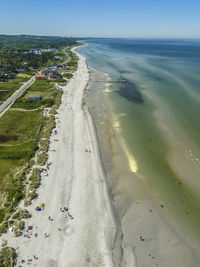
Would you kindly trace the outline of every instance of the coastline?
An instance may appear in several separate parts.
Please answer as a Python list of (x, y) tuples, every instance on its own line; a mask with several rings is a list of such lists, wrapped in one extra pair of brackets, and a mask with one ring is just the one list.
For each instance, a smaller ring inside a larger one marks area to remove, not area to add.
[[(68, 266), (72, 267), (85, 266), (103, 266), (107, 267), (114, 266), (128, 267), (143, 266), (149, 267), (158, 266), (166, 267), (171, 266), (198, 266), (198, 257), (188, 242), (177, 233), (169, 222), (161, 207), (156, 203), (148, 193), (143, 183), (138, 179), (137, 174), (132, 172), (129, 166), (127, 156), (120, 143), (120, 136), (113, 122), (111, 109), (104, 94), (97, 89), (93, 96), (87, 89), (90, 75), (86, 58), (76, 51), (76, 46), (73, 50), (79, 58), (78, 68), (69, 82), (63, 89), (61, 104), (55, 117), (55, 127), (51, 135), (47, 162), (41, 175), (41, 184), (37, 191), (38, 196), (27, 209), (32, 214), (31, 218), (27, 219), (25, 229), (33, 225), (30, 237), (25, 236), (16, 237), (10, 232), (0, 237), (0, 241), (7, 240), (9, 246), (14, 247), (18, 255), (17, 263), (24, 267), (31, 258), (31, 266)], [(45, 203), (45, 209), (38, 213), (34, 208), (41, 203)], [(69, 208), (68, 212), (62, 211), (64, 207)], [(92, 103), (88, 105), (88, 97)], [(26, 263), (21, 264), (22, 258)], [(99, 109), (103, 113), (99, 116)], [(105, 90), (106, 95), (110, 91)]]
[[(26, 220), (25, 230), (31, 225), (31, 234), (27, 234), (27, 230), (24, 231), (23, 236), (15, 237), (12, 232), (3, 235), (0, 239), (8, 241), (8, 246), (15, 248), (17, 255), (17, 263), (25, 267), (30, 259), (32, 266), (98, 266), (102, 264), (105, 266), (114, 266), (113, 261), (112, 253), (115, 236), (115, 222), (111, 208), (104, 178), (97, 150), (98, 146), (95, 137), (95, 133), (92, 129), (92, 122), (89, 114), (86, 109), (82, 109), (82, 100), (89, 76), (85, 58), (76, 52), (79, 58), (78, 68), (69, 82), (63, 89), (61, 104), (55, 117), (56, 125), (51, 135), (47, 162), (41, 175), (41, 186), (37, 189), (38, 196), (27, 209), (33, 216)], [(40, 203), (44, 203), (45, 207), (40, 213), (34, 209)], [(62, 212), (63, 207), (67, 207), (68, 212)], [(22, 264), (22, 259), (26, 262)]]

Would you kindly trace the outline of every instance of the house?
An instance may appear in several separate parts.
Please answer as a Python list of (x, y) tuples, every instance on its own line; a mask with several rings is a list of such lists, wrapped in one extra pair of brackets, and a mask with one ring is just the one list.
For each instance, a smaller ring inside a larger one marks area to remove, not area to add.
[(19, 68), (15, 70), (17, 71), (16, 72), (20, 73), (24, 73), (25, 69), (20, 68), (22, 69)]
[(56, 67), (50, 67), (48, 68), (43, 70), (42, 73), (48, 75), (50, 74), (48, 73), (56, 72), (58, 68)]
[(57, 64), (54, 62), (53, 62), (47, 66), (51, 67), (56, 67)]
[(8, 78), (8, 74), (6, 73), (4, 72), (6, 71), (0, 71), (0, 79), (4, 79)]
[(43, 97), (39, 95), (34, 94), (30, 94), (28, 97), (28, 100), (32, 101), (36, 100), (40, 100), (44, 98)]
[(35, 78), (38, 79), (47, 79), (47, 76), (44, 74), (35, 74)]
[(59, 68), (55, 67), (50, 67), (42, 71), (43, 75), (46, 75), (46, 77), (51, 78), (62, 78), (61, 74), (56, 70)]
[(51, 78), (57, 78), (55, 79), (59, 78), (62, 78), (61, 74), (59, 72), (55, 71), (54, 71), (50, 73), (49, 76)]
[(58, 60), (62, 61), (62, 57), (58, 56), (54, 56), (55, 59)]
[(3, 64), (4, 69), (5, 68), (7, 68), (11, 67), (11, 64)]
[(34, 48), (32, 49), (28, 50), (30, 51), (26, 51), (23, 53), (33, 53), (37, 55), (41, 55), (43, 53), (48, 53), (46, 52), (51, 53), (56, 53), (56, 49), (55, 48), (43, 49), (38, 48)]

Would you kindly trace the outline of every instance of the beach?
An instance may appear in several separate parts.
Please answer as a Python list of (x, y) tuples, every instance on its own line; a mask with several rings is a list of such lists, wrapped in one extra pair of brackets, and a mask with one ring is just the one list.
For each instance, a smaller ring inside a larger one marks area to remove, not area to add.
[[(24, 235), (15, 238), (13, 232), (3, 235), (0, 240), (7, 240), (8, 246), (15, 247), (17, 254), (17, 264), (23, 266), (30, 264), (34, 266), (113, 266), (112, 250), (114, 245), (116, 226), (109, 198), (99, 155), (98, 146), (93, 125), (89, 112), (82, 105), (83, 95), (85, 91), (89, 77), (89, 74), (85, 58), (79, 54), (79, 60), (78, 69), (71, 80), (63, 89), (62, 101), (56, 115), (56, 127), (51, 134), (47, 162), (41, 175), (41, 185), (38, 190), (38, 198), (32, 201), (31, 205), (27, 207), (28, 211), (32, 214), (31, 218), (26, 220)], [(35, 207), (41, 203), (44, 203), (44, 209), (36, 212)]]

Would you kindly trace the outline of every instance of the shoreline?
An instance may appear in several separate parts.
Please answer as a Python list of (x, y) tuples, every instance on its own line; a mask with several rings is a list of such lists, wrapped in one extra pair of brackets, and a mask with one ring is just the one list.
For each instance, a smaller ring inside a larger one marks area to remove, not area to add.
[[(118, 230), (116, 234), (116, 239), (114, 251), (113, 256), (114, 260), (116, 257), (118, 261), (115, 266), (129, 267), (130, 266), (132, 267), (141, 266), (136, 264), (137, 262), (136, 256), (134, 250), (124, 239), (124, 232), (122, 231), (121, 216), (119, 216), (119, 212), (125, 214), (127, 210), (126, 205), (122, 199), (121, 205), (123, 206), (123, 211), (121, 211), (121, 207), (117, 207), (115, 202), (118, 201), (117, 191), (116, 186), (118, 173), (117, 172), (111, 174), (113, 178), (110, 177), (110, 171), (107, 163), (113, 160), (112, 156), (109, 151), (104, 150), (105, 146), (110, 150), (114, 149), (109, 143), (105, 144), (102, 144), (102, 140), (107, 139), (112, 139), (112, 142), (116, 142), (119, 144), (114, 144), (114, 146), (120, 149), (120, 159), (123, 162), (117, 162), (120, 164), (124, 163), (125, 165), (124, 158), (124, 152), (118, 139), (120, 137), (116, 137), (116, 133), (118, 135), (112, 126), (111, 119), (112, 114), (109, 108), (105, 102), (104, 96), (102, 97), (102, 92), (107, 92), (107, 89), (99, 91), (99, 87), (97, 90), (98, 85), (95, 84), (95, 91), (96, 91), (98, 95), (97, 99), (90, 94), (91, 88), (89, 88), (85, 98), (86, 102), (91, 107), (88, 107), (95, 130), (96, 134), (97, 141), (99, 148), (99, 153), (100, 159), (102, 163), (102, 168), (106, 177), (106, 182), (109, 194), (114, 210), (114, 215), (117, 222), (117, 226)], [(99, 130), (100, 121), (99, 117), (101, 112), (109, 121), (108, 125), (103, 124), (103, 128), (105, 125), (106, 131), (106, 135)], [(96, 73), (100, 73), (100, 80), (106, 78), (105, 84), (103, 88), (107, 86), (107, 74), (100, 72), (90, 67), (91, 72)], [(103, 103), (99, 110), (94, 110), (98, 106), (98, 102)], [(97, 74), (97, 79), (95, 75), (95, 80), (98, 79), (99, 74)], [(87, 97), (87, 96), (89, 93), (89, 103)], [(112, 130), (108, 130), (107, 127), (111, 129)], [(98, 101), (96, 103), (94, 99)], [(100, 98), (98, 92), (101, 96)]]
[[(78, 47), (71, 49), (79, 56), (78, 68), (69, 82), (63, 89), (61, 104), (55, 116), (55, 126), (50, 137), (49, 149), (47, 155), (47, 161), (41, 176), (41, 184), (37, 191), (38, 196), (27, 209), (32, 214), (31, 218), (25, 220), (25, 229), (31, 226), (31, 233), (28, 229), (23, 232), (23, 236), (15, 237), (11, 231), (1, 236), (0, 240), (6, 240), (9, 247), (13, 247), (16, 251), (17, 255), (17, 263), (24, 267), (30, 259), (32, 266), (97, 266), (103, 263), (105, 267), (115, 266), (113, 263), (113, 246), (115, 238), (116, 226), (101, 166), (101, 162), (99, 162), (98, 146), (92, 126), (92, 122), (86, 109), (83, 110), (82, 103), (84, 93), (89, 77), (88, 69), (86, 63), (86, 59), (75, 51)], [(44, 203), (45, 207), (40, 213), (34, 209), (40, 203)], [(67, 207), (68, 212), (62, 212), (63, 207)]]

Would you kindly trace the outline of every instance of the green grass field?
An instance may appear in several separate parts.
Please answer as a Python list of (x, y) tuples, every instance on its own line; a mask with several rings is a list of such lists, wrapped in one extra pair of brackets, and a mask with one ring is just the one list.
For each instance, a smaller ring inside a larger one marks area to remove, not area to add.
[(35, 137), (37, 133), (39, 126), (40, 128), (42, 118), (41, 111), (38, 110), (29, 112), (18, 111), (14, 110), (9, 110), (4, 116), (0, 118), (0, 144), (12, 144), (16, 145), (28, 140), (33, 140)]
[(0, 118), (0, 197), (1, 203), (6, 196), (6, 205), (0, 211), (0, 218), (4, 218), (5, 215), (10, 212), (10, 209), (14, 206), (16, 206), (19, 201), (23, 196), (24, 184), (22, 183), (23, 177), (19, 170), (21, 168), (28, 162), (30, 158), (34, 156), (35, 152), (37, 149), (37, 139), (39, 131), (41, 126), (42, 120), (42, 112), (38, 110), (30, 112), (26, 112), (13, 110), (9, 110), (5, 115)]
[(31, 75), (21, 73), (17, 75), (16, 78), (12, 79), (7, 80), (9, 81), (0, 82), (0, 103), (4, 101), (8, 98), (18, 89), (22, 86), (24, 82), (28, 81), (31, 77)]
[(0, 82), (0, 90), (14, 90), (18, 89), (21, 85), (17, 80), (10, 80), (12, 81), (4, 82)]
[(21, 83), (16, 80), (10, 80), (12, 81), (4, 82), (0, 82), (0, 103), (4, 101), (12, 95), (17, 89), (21, 87), (22, 83)]

